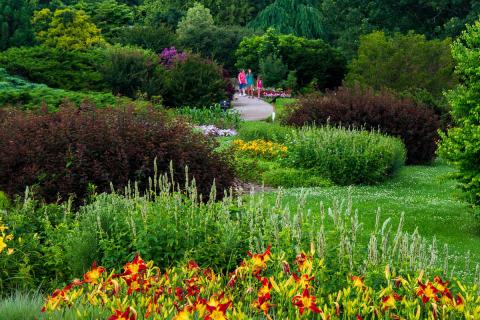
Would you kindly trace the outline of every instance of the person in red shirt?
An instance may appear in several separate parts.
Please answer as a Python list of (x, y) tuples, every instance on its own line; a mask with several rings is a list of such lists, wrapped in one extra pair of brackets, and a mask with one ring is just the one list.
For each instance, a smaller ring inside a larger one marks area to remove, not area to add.
[(257, 79), (257, 85), (256, 83), (257, 89), (257, 95), (259, 99), (260, 99), (263, 87), (263, 82), (260, 76), (258, 76)]
[(238, 80), (239, 84), (240, 94), (242, 96), (246, 96), (245, 91), (247, 83), (245, 71), (243, 68), (238, 75)]

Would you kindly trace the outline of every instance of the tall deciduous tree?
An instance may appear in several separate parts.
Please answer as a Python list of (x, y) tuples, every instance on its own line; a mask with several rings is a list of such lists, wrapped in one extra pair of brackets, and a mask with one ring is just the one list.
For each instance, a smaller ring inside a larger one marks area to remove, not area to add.
[(345, 60), (341, 53), (321, 40), (315, 40), (298, 37), (291, 35), (284, 35), (276, 34), (274, 30), (268, 30), (264, 35), (247, 37), (242, 40), (236, 53), (238, 68), (251, 68), (256, 71), (260, 70), (260, 61), (265, 60), (269, 57), (276, 57), (281, 60), (283, 64), (287, 66), (289, 71), (296, 71), (299, 87), (305, 86), (315, 80), (318, 89), (333, 88), (341, 84), (345, 71)]
[(462, 84), (448, 94), (448, 98), (452, 108), (452, 114), (456, 123), (457, 127), (450, 129), (447, 134), (442, 134), (442, 141), (440, 145), (439, 154), (452, 163), (459, 169), (456, 175), (461, 187), (465, 192), (471, 202), (478, 206), (480, 202), (480, 92), (480, 70), (478, 66), (480, 59), (480, 20), (471, 25), (467, 29), (452, 46), (452, 54), (457, 64), (456, 71), (460, 78)]
[(91, 21), (101, 30), (102, 33), (108, 40), (116, 36), (122, 28), (131, 26), (134, 19), (133, 9), (127, 5), (120, 3), (115, 0), (103, 0), (103, 1), (87, 4), (82, 7), (87, 13), (91, 17)]
[(410, 33), (405, 35), (398, 33), (388, 37), (384, 32), (375, 32), (361, 37), (357, 58), (351, 62), (347, 82), (356, 82), (370, 86), (377, 90), (388, 88), (400, 92), (422, 89), (426, 90), (433, 96), (437, 98), (441, 97), (444, 90), (451, 89), (457, 82), (454, 72), (454, 64), (450, 49), (451, 40), (427, 40), (424, 35)]
[(32, 43), (34, 37), (31, 22), (31, 18), (34, 8), (30, 1), (26, 0), (0, 0), (0, 50), (4, 50), (10, 47), (28, 45)]

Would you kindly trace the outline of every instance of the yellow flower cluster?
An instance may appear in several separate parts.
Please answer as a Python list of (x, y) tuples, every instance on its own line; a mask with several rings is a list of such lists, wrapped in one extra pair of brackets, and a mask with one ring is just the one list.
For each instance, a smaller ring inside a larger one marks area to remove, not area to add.
[(267, 159), (281, 158), (286, 157), (288, 149), (285, 145), (268, 141), (258, 139), (251, 141), (246, 141), (239, 139), (238, 140), (234, 140), (232, 145), (235, 152), (238, 152), (245, 155), (253, 157), (259, 157)]
[(13, 253), (13, 249), (7, 247), (7, 243), (6, 242), (13, 240), (13, 235), (11, 234), (7, 234), (8, 227), (5, 225), (1, 223), (1, 219), (0, 222), (0, 255), (6, 248), (7, 250), (7, 254), (10, 255)]

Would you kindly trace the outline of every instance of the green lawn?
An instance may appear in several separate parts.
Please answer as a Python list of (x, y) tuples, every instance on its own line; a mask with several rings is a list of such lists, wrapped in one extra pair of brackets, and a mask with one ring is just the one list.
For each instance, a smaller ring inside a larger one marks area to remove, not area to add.
[[(473, 217), (472, 211), (467, 204), (458, 198), (458, 191), (455, 187), (455, 183), (446, 177), (453, 170), (449, 166), (439, 163), (433, 166), (410, 166), (403, 168), (395, 178), (381, 185), (369, 186), (354, 186), (350, 189), (354, 207), (359, 211), (360, 221), (364, 224), (362, 241), (367, 245), (369, 233), (374, 228), (377, 208), (381, 208), (382, 214), (382, 221), (390, 217), (396, 227), (402, 212), (405, 212), (405, 225), (404, 230), (411, 232), (418, 228), (421, 235), (429, 239), (435, 237), (438, 241), (438, 247), (442, 248), (444, 244), (448, 244), (450, 257), (458, 260), (454, 264), (463, 269), (465, 268), (465, 258), (470, 251), (471, 275), (474, 271), (474, 264), (480, 260), (480, 227)], [(323, 201), (326, 206), (330, 206), (333, 199), (347, 199), (350, 188), (335, 186), (333, 187), (307, 189), (308, 193), (306, 208), (318, 211), (319, 203)], [(300, 189), (289, 189), (285, 191), (285, 201), (292, 209), (297, 206)], [(267, 200), (272, 203), (276, 200), (276, 192), (266, 193)]]

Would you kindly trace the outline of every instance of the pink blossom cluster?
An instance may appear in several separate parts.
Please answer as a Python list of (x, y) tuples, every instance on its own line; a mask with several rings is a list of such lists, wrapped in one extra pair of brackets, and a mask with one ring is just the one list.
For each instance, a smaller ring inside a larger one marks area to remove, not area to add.
[(163, 49), (163, 50), (159, 56), (161, 64), (168, 68), (172, 67), (175, 61), (184, 61), (187, 57), (186, 53), (182, 52), (178, 52), (176, 48), (174, 47), (170, 47), (172, 48), (167, 48)]

